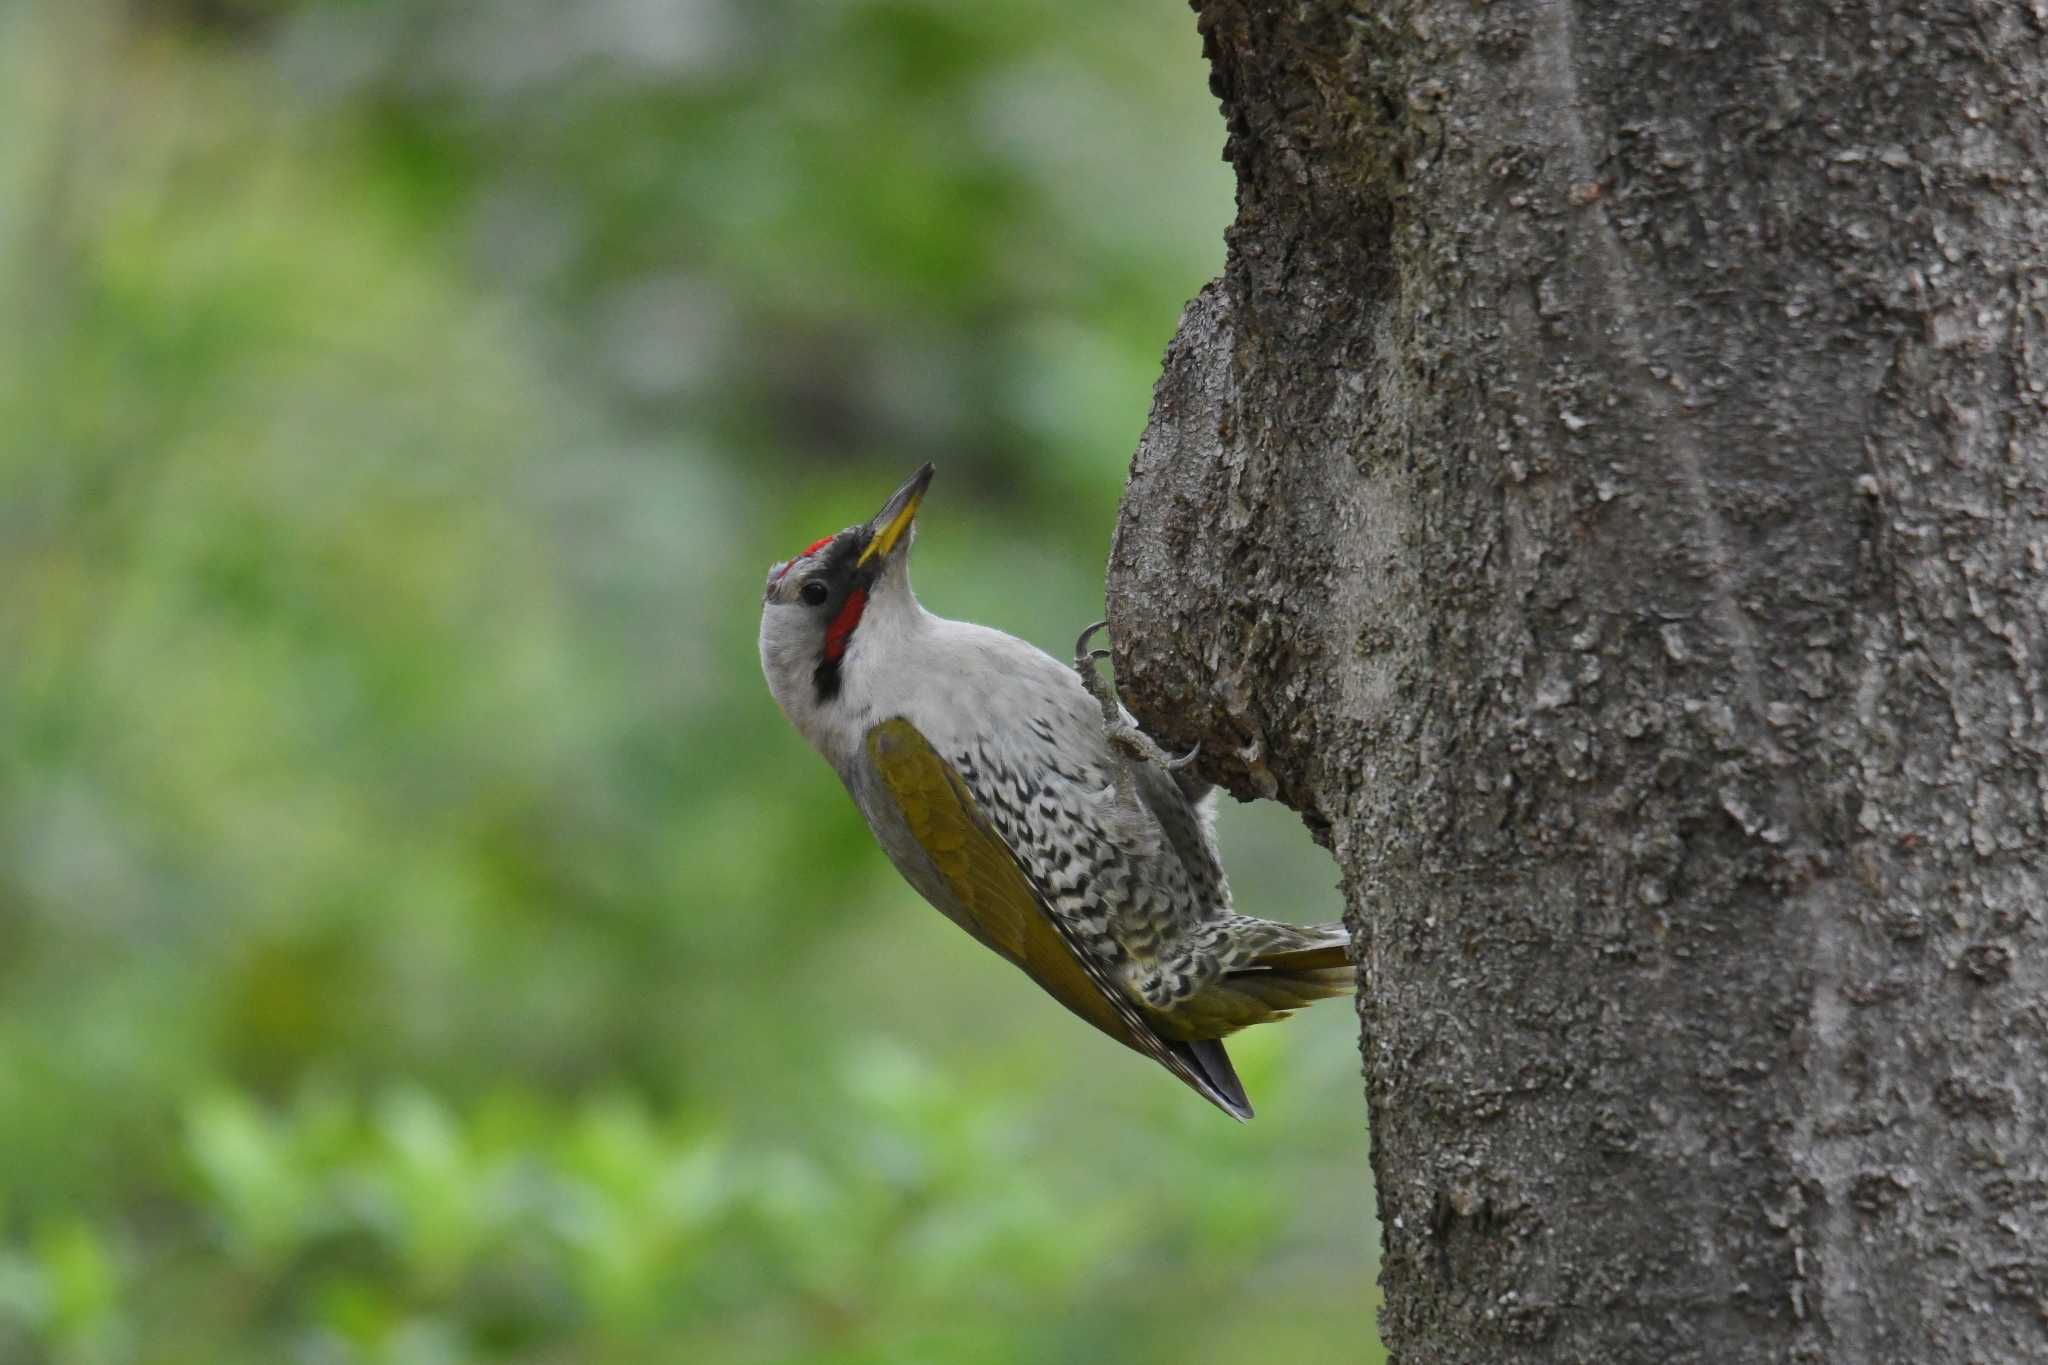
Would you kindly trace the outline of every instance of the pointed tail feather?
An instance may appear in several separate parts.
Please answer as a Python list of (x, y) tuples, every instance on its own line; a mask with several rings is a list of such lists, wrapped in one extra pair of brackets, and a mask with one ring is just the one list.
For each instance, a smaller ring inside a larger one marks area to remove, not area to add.
[(1304, 972), (1324, 970), (1348, 969), (1352, 964), (1348, 941), (1343, 943), (1263, 954), (1254, 959), (1254, 966), (1280, 972)]
[(1308, 972), (1347, 967), (1352, 961), (1349, 933), (1342, 923), (1301, 926), (1270, 921), (1252, 920), (1239, 938), (1254, 949), (1249, 965), (1281, 972)]

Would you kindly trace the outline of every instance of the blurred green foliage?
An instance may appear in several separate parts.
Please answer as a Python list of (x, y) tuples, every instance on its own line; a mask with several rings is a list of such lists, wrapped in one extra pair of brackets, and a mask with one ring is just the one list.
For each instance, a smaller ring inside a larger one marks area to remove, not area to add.
[[(760, 577), (772, 559), (866, 514), (917, 461), (940, 464), (916, 566), (929, 605), (1060, 647), (1095, 612), (1116, 494), (1178, 306), (1218, 267), (1231, 190), (1189, 16), (1170, 0), (183, 0), (45, 0), (0, 8), (0, 1059), (0, 1362), (930, 1362), (1357, 1360), (1369, 1354), (1372, 1228), (1351, 1016), (1336, 1004), (1233, 1045), (1263, 1116), (1242, 1129), (1076, 1022), (920, 903), (883, 863), (837, 784), (779, 720), (753, 659)], [(1333, 870), (1283, 812), (1224, 812), (1241, 902), (1305, 919), (1334, 917)]]

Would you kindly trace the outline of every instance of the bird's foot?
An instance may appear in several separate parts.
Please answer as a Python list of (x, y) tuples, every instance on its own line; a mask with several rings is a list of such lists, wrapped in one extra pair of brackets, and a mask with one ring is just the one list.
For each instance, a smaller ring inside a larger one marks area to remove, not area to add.
[(1130, 758), (1155, 763), (1172, 773), (1186, 768), (1200, 756), (1200, 746), (1196, 745), (1185, 754), (1177, 757), (1170, 754), (1132, 721), (1120, 717), (1117, 721), (1106, 725), (1106, 736), (1110, 744)]
[(1090, 649), (1091, 639), (1107, 626), (1107, 621), (1098, 621), (1083, 631), (1076, 641), (1074, 664), (1084, 686), (1101, 710), (1106, 738), (1114, 750), (1129, 759), (1158, 764), (1169, 772), (1179, 772), (1200, 756), (1199, 744), (1180, 757), (1171, 756), (1154, 740), (1142, 731), (1124, 710), (1113, 687), (1102, 675), (1096, 664), (1110, 657), (1109, 649)]
[(1090, 647), (1093, 638), (1107, 628), (1107, 620), (1099, 620), (1083, 630), (1077, 638), (1074, 649), (1073, 666), (1090, 692), (1098, 701), (1102, 702), (1102, 689), (1096, 663), (1109, 657), (1110, 650)]

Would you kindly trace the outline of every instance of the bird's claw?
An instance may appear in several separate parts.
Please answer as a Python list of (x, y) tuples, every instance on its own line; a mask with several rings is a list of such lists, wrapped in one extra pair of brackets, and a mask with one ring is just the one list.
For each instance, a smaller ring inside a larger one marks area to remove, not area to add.
[(1099, 620), (1082, 631), (1076, 641), (1074, 653), (1075, 667), (1085, 672), (1089, 671), (1086, 662), (1107, 657), (1109, 651), (1102, 650), (1090, 651), (1089, 642), (1093, 636), (1107, 627), (1107, 620)]
[(1177, 757), (1173, 756), (1136, 725), (1121, 719), (1107, 727), (1107, 738), (1112, 745), (1132, 758), (1156, 764), (1170, 772), (1182, 771), (1200, 755), (1200, 746), (1196, 745), (1185, 754)]
[(1090, 648), (1092, 638), (1107, 626), (1107, 621), (1098, 621), (1084, 630), (1076, 640), (1074, 665), (1087, 691), (1097, 702), (1101, 710), (1106, 737), (1114, 748), (1130, 758), (1157, 764), (1173, 774), (1184, 770), (1200, 756), (1200, 744), (1178, 757), (1170, 755), (1155, 741), (1126, 716), (1113, 688), (1103, 678), (1095, 664), (1111, 657), (1110, 649)]
[(1097, 621), (1082, 631), (1076, 641), (1073, 664), (1086, 690), (1099, 706), (1106, 729), (1114, 728), (1118, 722), (1121, 708), (1113, 689), (1104, 681), (1096, 664), (1112, 657), (1109, 649), (1089, 647), (1091, 640), (1108, 625), (1106, 621)]

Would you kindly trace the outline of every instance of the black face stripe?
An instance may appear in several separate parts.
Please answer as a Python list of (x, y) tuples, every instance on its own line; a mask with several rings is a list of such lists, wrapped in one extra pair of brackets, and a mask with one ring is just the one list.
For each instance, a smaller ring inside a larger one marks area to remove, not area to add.
[[(855, 526), (843, 531), (821, 554), (820, 567), (805, 576), (825, 582), (830, 594), (822, 605), (805, 609), (815, 611), (820, 621), (828, 624), (836, 619), (853, 590), (871, 587), (875, 574), (874, 570), (857, 568), (857, 562), (870, 538), (867, 526)], [(841, 695), (841, 660), (824, 658), (821, 634), (820, 657), (812, 675), (817, 699), (823, 704)]]

